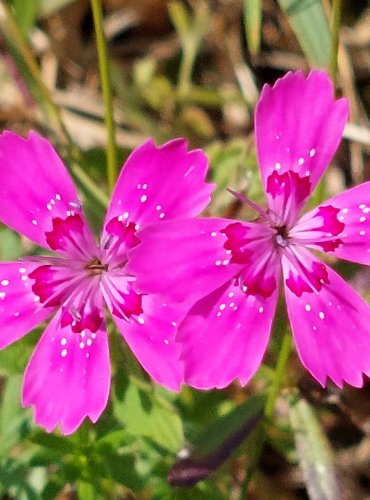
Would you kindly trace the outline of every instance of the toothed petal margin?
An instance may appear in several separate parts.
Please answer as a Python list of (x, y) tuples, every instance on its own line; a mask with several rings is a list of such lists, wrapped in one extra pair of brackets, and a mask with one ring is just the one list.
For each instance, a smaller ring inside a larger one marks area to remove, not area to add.
[(86, 329), (79, 334), (73, 333), (69, 325), (61, 328), (61, 312), (58, 312), (43, 334), (30, 360), (25, 373), (22, 394), (22, 406), (33, 405), (35, 408), (34, 419), (36, 423), (42, 426), (50, 433), (59, 422), (63, 434), (70, 434), (74, 432), (87, 415), (94, 423), (99, 418), (107, 403), (110, 385), (110, 368), (107, 333), (105, 327), (101, 327), (95, 334)]

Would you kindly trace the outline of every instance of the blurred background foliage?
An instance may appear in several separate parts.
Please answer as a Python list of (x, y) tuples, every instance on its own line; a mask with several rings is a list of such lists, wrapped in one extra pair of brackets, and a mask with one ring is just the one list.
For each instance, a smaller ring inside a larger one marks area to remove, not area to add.
[[(221, 391), (198, 392), (186, 387), (177, 395), (151, 384), (110, 324), (111, 354), (114, 374), (109, 406), (96, 426), (86, 421), (74, 435), (65, 438), (57, 431), (49, 435), (33, 424), (31, 410), (20, 409), (21, 376), (42, 329), (33, 332), (0, 353), (0, 498), (5, 499), (232, 499), (300, 499), (329, 500), (370, 498), (370, 383), (359, 391), (348, 387), (341, 391), (332, 386), (322, 389), (307, 373), (292, 354), (272, 418), (262, 420), (267, 388), (271, 383), (279, 342), (279, 327), (259, 372), (244, 389), (236, 383)], [(218, 185), (207, 214), (249, 218), (253, 216), (226, 192), (226, 186), (248, 194), (253, 201), (263, 201), (253, 138), (253, 111), (263, 83), (275, 80), (289, 70), (319, 67), (333, 71), (333, 3), (328, 0), (104, 0), (104, 29), (109, 48), (120, 166), (131, 150), (151, 135), (159, 143), (177, 136), (186, 136), (192, 147), (203, 147), (210, 157), (210, 178)], [(51, 139), (65, 159), (81, 190), (89, 220), (98, 233), (107, 201), (104, 116), (91, 11), (88, 0), (0, 0), (0, 127), (23, 133), (34, 128)], [(352, 115), (345, 131), (345, 138), (327, 175), (315, 195), (314, 203), (352, 184), (369, 179), (370, 43), (370, 3), (365, 0), (343, 0), (340, 32), (337, 83), (338, 93), (348, 96)], [(8, 260), (39, 251), (7, 228), (0, 229), (0, 260)], [(340, 270), (362, 294), (370, 298), (369, 271), (341, 263)]]

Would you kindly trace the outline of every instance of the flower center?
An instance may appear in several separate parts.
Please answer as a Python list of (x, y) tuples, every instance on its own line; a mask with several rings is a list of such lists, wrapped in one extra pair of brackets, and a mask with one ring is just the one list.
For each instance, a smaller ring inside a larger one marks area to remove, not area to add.
[(103, 272), (108, 270), (108, 265), (106, 264), (102, 264), (100, 260), (96, 257), (85, 267), (85, 269), (88, 273), (89, 276), (97, 276), (102, 274)]
[(288, 229), (286, 225), (282, 225), (284, 226), (277, 227), (275, 228), (276, 232), (275, 239), (276, 243), (281, 247), (285, 247), (288, 245), (289, 233)]

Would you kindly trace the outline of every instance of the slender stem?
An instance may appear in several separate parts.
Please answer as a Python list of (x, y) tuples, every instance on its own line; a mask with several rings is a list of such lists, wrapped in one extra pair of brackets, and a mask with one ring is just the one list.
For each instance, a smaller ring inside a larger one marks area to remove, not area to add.
[(265, 408), (264, 414), (265, 420), (270, 421), (272, 416), (276, 400), (280, 390), (289, 358), (291, 352), (292, 344), (292, 336), (290, 331), (286, 331), (283, 338), (277, 362), (273, 381), (269, 389), (268, 396)]
[(108, 61), (107, 52), (107, 48), (103, 28), (102, 9), (101, 0), (91, 0), (91, 5), (93, 16), (98, 56), (101, 82), (105, 112), (105, 123), (108, 135), (107, 154), (107, 177), (109, 190), (112, 191), (114, 187), (116, 179), (117, 155), (117, 151), (115, 137), (115, 130), (113, 112), (113, 105)]
[(337, 74), (338, 64), (339, 32), (340, 34), (341, 16), (342, 0), (332, 0), (332, 11), (331, 34), (331, 51), (330, 72), (331, 78), (335, 84)]
[(99, 202), (103, 207), (107, 207), (109, 202), (109, 198), (104, 191), (99, 188), (91, 178), (80, 165), (77, 161), (71, 168), (72, 172), (76, 178), (82, 185), (87, 190), (94, 196), (95, 200)]
[(238, 200), (243, 203), (247, 205), (255, 211), (266, 221), (273, 224), (273, 220), (265, 210), (264, 210), (258, 205), (244, 196), (243, 194), (236, 192), (231, 189), (227, 188), (227, 191), (231, 194)]
[(195, 61), (195, 50), (189, 47), (187, 50), (185, 46), (183, 49), (183, 54), (180, 67), (179, 74), (179, 81), (178, 86), (180, 95), (186, 95), (190, 88), (191, 84), (191, 79), (193, 68)]
[(254, 455), (250, 465), (240, 492), (240, 499), (248, 498), (247, 497), (248, 488), (256, 469), (261, 456), (267, 433), (267, 426), (271, 420), (276, 401), (282, 385), (292, 346), (292, 337), (290, 331), (286, 331), (283, 338), (278, 357), (272, 383), (269, 389), (264, 411), (264, 419), (256, 430), (254, 446)]

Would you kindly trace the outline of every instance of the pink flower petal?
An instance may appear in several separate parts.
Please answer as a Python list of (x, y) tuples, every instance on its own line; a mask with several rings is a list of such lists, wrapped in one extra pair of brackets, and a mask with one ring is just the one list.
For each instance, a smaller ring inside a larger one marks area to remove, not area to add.
[(265, 298), (260, 295), (245, 295), (237, 283), (233, 280), (195, 304), (179, 327), (177, 338), (182, 347), (182, 358), (185, 363), (185, 383), (200, 389), (223, 388), (236, 378), (240, 380), (241, 384), (246, 384), (256, 371), (261, 363), (267, 345), (277, 301), (277, 287), (270, 297)]
[(40, 304), (39, 299), (32, 291), (33, 280), (29, 278), (29, 274), (38, 266), (34, 263), (20, 262), (4, 262), (0, 263), (0, 348), (3, 348), (17, 340), (41, 323), (53, 312), (53, 308), (45, 308)]
[(163, 304), (160, 299), (154, 296), (142, 296), (143, 313), (136, 317), (132, 317), (128, 322), (114, 315), (113, 318), (127, 343), (143, 367), (156, 382), (174, 391), (178, 391), (183, 380), (183, 364), (179, 359), (179, 347), (175, 342), (175, 336), (177, 325), (184, 316), (187, 310), (182, 307)]
[[(362, 372), (370, 376), (370, 308), (361, 297), (338, 275), (331, 269), (327, 267), (328, 280), (318, 292), (303, 292), (300, 296), (285, 287), (288, 312), (299, 357), (306, 368), (319, 383), (324, 386), (329, 377), (341, 388), (345, 382), (360, 388), (363, 384)], [(321, 264), (312, 257), (312, 263)]]
[[(104, 227), (116, 216), (121, 220), (133, 222), (142, 228), (147, 224), (170, 219), (178, 219), (196, 216), (206, 207), (210, 200), (210, 194), (213, 189), (213, 185), (204, 183), (208, 161), (202, 150), (187, 151), (187, 142), (183, 139), (176, 139), (168, 142), (157, 148), (151, 139), (132, 152), (121, 171), (107, 214)], [(104, 232), (103, 241), (106, 236)]]
[(75, 212), (81, 214), (81, 205), (78, 199), (78, 195), (71, 178), (61, 160), (49, 142), (38, 135), (34, 132), (30, 132), (26, 140), (10, 132), (4, 132), (0, 137), (0, 197), (2, 201), (0, 205), (0, 221), (24, 235), (39, 245), (48, 248), (45, 233), (52, 230), (52, 219), (57, 217), (64, 219)]
[(300, 209), (309, 195), (311, 190), (311, 184), (308, 177), (301, 177), (296, 173), (290, 170), (280, 175), (275, 169), (267, 179), (266, 190), (269, 198), (268, 205), (271, 212), (271, 216), (275, 219), (275, 223), (279, 226), (286, 226), (290, 227), (295, 221), (298, 213)]
[(208, 219), (170, 221), (157, 224), (140, 231), (137, 235), (141, 242), (138, 246), (129, 252), (129, 261), (126, 267), (127, 272), (138, 277), (134, 286), (142, 293), (159, 293), (168, 298), (175, 301), (185, 301), (193, 303), (224, 283), (232, 277), (236, 275), (241, 268), (239, 264), (230, 263), (231, 251), (224, 247), (227, 240), (226, 236), (223, 232), (224, 228), (235, 221), (224, 219)]
[[(370, 265), (370, 182), (366, 182), (333, 197), (325, 202), (325, 206), (329, 205), (336, 209), (336, 213), (337, 225), (341, 225), (341, 231), (336, 234), (335, 238), (331, 238), (337, 243), (328, 247), (319, 242), (328, 240), (327, 234), (334, 226), (325, 220), (321, 232), (316, 234), (316, 240), (311, 244), (322, 250), (332, 252), (337, 257), (363, 264)], [(325, 207), (319, 207), (302, 216), (303, 227), (308, 225), (315, 216), (317, 212)], [(305, 236), (302, 231), (301, 238)], [(319, 243), (315, 245), (315, 241)]]
[(44, 427), (49, 433), (59, 422), (63, 434), (69, 434), (75, 431), (87, 415), (94, 422), (98, 419), (107, 404), (110, 384), (110, 369), (107, 332), (103, 326), (95, 334), (86, 329), (79, 334), (72, 332), (70, 325), (61, 328), (61, 312), (58, 312), (42, 336), (35, 350), (26, 370), (22, 395), (22, 406), (35, 405), (35, 422)]
[(259, 162), (263, 183), (266, 189), (268, 178), (275, 169), (281, 174), (290, 170), (297, 173), (302, 177), (308, 176), (313, 190), (327, 166), (330, 162), (340, 142), (344, 126), (348, 116), (348, 104), (347, 99), (333, 100), (333, 85), (325, 72), (312, 70), (306, 79), (301, 71), (290, 73), (277, 81), (273, 87), (265, 85), (256, 109), (255, 124), (257, 147)]

